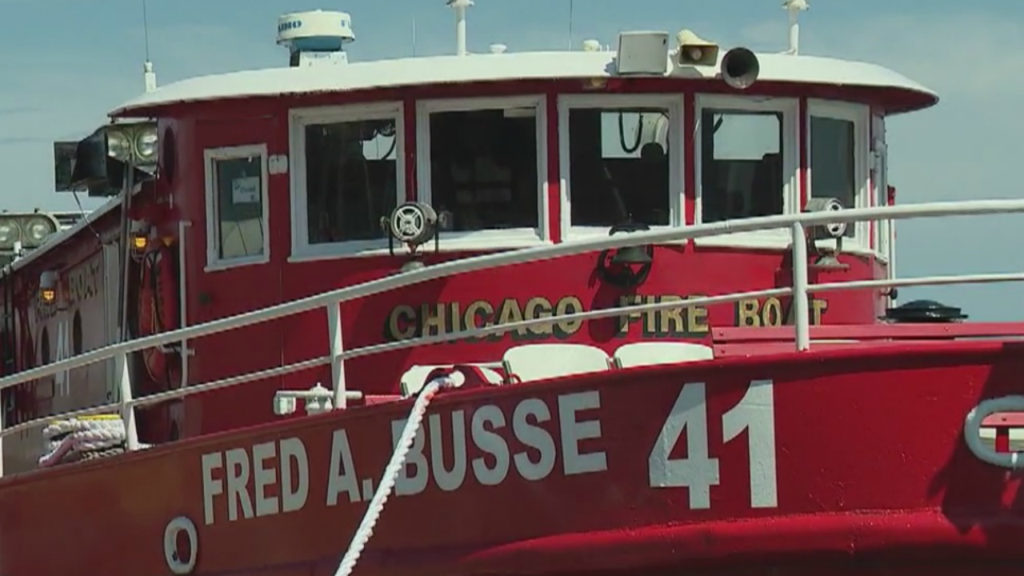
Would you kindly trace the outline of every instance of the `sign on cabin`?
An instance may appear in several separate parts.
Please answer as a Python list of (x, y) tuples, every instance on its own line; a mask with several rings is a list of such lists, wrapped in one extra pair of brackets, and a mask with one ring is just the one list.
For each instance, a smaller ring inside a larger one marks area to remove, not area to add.
[(259, 202), (261, 189), (260, 184), (260, 179), (257, 177), (241, 177), (232, 180), (232, 200), (234, 204), (251, 204)]
[[(468, 303), (456, 301), (421, 304), (417, 307), (405, 304), (394, 307), (386, 319), (384, 333), (388, 340), (403, 340), (448, 334), (490, 326), (585, 312), (587, 308), (580, 297), (569, 295), (554, 300), (541, 296), (526, 298), (507, 298), (500, 301), (475, 300)], [(617, 323), (616, 336), (625, 337), (634, 331), (647, 338), (672, 337), (700, 338), (710, 332), (709, 310), (708, 306), (693, 306), (637, 312), (611, 320)], [(733, 304), (732, 325), (739, 327), (781, 326), (790, 323), (791, 307), (789, 302), (776, 297), (743, 299)], [(566, 317), (547, 324), (516, 328), (486, 337), (491, 340), (499, 340), (508, 334), (515, 340), (567, 339), (580, 331), (584, 321)], [(657, 295), (630, 295), (619, 297), (618, 307), (656, 304), (702, 297), (697, 294), (685, 297), (671, 294)], [(825, 299), (811, 298), (810, 313), (811, 324), (821, 324), (830, 304)]]

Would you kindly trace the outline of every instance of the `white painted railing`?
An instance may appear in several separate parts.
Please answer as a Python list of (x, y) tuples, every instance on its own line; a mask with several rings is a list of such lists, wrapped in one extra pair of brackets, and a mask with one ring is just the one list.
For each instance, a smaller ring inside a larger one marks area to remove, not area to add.
[[(1024, 273), (937, 276), (923, 278), (870, 280), (808, 285), (806, 228), (831, 223), (1024, 212), (1024, 200), (993, 200), (963, 202), (947, 202), (761, 217), (697, 225), (683, 228), (631, 233), (459, 259), (266, 308), (108, 346), (1, 378), (0, 390), (113, 358), (117, 367), (119, 401), (44, 417), (0, 430), (0, 438), (49, 423), (52, 419), (119, 411), (126, 425), (128, 450), (139, 448), (134, 415), (135, 408), (240, 384), (330, 365), (335, 407), (344, 408), (348, 400), (361, 398), (361, 393), (347, 390), (343, 363), (351, 358), (546, 324), (565, 319), (588, 320), (622, 316), (639, 312), (729, 303), (749, 298), (793, 296), (796, 351), (807, 350), (810, 344), (809, 293), (816, 292), (930, 285), (1024, 281)], [(407, 286), (453, 275), (601, 250), (649, 244), (671, 243), (717, 235), (788, 227), (792, 234), (793, 286), (666, 302), (641, 304), (525, 320), (517, 322), (344, 350), (341, 330), (340, 303)], [(133, 399), (127, 355), (151, 347), (190, 340), (318, 309), (327, 309), (329, 354), (278, 367), (252, 372)]]

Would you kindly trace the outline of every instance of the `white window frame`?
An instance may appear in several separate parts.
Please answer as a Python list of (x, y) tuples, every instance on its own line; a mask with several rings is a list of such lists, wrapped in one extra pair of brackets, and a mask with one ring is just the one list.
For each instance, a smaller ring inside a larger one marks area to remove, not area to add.
[(391, 120), (395, 121), (396, 189), (396, 205), (402, 204), (406, 199), (404, 106), (402, 102), (371, 103), (324, 107), (297, 108), (289, 110), (289, 146), (291, 158), (290, 183), (291, 192), (290, 196), (292, 221), (290, 262), (316, 260), (348, 256), (375, 255), (387, 252), (388, 241), (387, 237), (375, 239), (312, 244), (309, 241), (307, 179), (305, 131), (308, 125), (379, 120)]
[[(695, 202), (694, 219), (697, 224), (702, 223), (702, 206), (703, 202), (702, 179), (702, 141), (703, 133), (702, 118), (704, 109), (725, 109), (746, 112), (775, 112), (782, 113), (781, 129), (783, 162), (783, 214), (798, 213), (800, 204), (799, 179), (799, 99), (787, 98), (710, 95), (697, 94), (696, 98), (695, 115), (696, 130), (694, 135), (695, 183)], [(788, 228), (718, 235), (695, 239), (695, 245), (783, 249), (789, 246), (792, 235)]]
[[(204, 272), (219, 271), (243, 266), (265, 264), (270, 261), (270, 244), (268, 150), (266, 143), (226, 147), (210, 148), (204, 150), (205, 189), (206, 205), (207, 259)], [(217, 211), (216, 182), (216, 173), (213, 165), (215, 161), (221, 161), (242, 159), (258, 155), (261, 159), (261, 221), (263, 241), (261, 254), (252, 256), (225, 258), (219, 257), (220, 237), (220, 218)]]
[(431, 114), (440, 112), (469, 111), (532, 107), (536, 109), (537, 170), (537, 198), (538, 218), (537, 227), (531, 228), (466, 231), (444, 231), (440, 233), (440, 250), (514, 248), (549, 244), (551, 236), (549, 207), (547, 124), (546, 95), (422, 100), (417, 102), (417, 195), (420, 202), (432, 205), (432, 191), (430, 121)]
[[(806, 124), (807, 168), (807, 198), (815, 198), (813, 191), (813, 170), (811, 117), (828, 118), (852, 122), (854, 127), (854, 171), (856, 186), (855, 191), (854, 206), (845, 208), (864, 208), (869, 206), (870, 184), (870, 165), (868, 160), (869, 150), (870, 110), (868, 106), (854, 103), (813, 99), (808, 99), (807, 106)], [(843, 239), (843, 249), (854, 248), (860, 251), (870, 251), (870, 221), (853, 223), (854, 235)], [(816, 244), (826, 247), (835, 247), (835, 240), (819, 240)]]
[(667, 94), (568, 95), (560, 96), (558, 101), (559, 127), (560, 199), (560, 224), (563, 241), (609, 234), (609, 226), (573, 226), (571, 220), (571, 201), (569, 112), (574, 109), (610, 109), (632, 107), (663, 107), (669, 111), (668, 151), (669, 159), (669, 225), (650, 226), (652, 230), (661, 230), (685, 225), (683, 202), (682, 160), (687, 152), (682, 137), (683, 109), (683, 93)]
[[(871, 115), (872, 126), (871, 131), (872, 144), (869, 153), (869, 171), (871, 176), (869, 200), (873, 206), (886, 206), (888, 202), (888, 160), (886, 130), (886, 119), (884, 115), (876, 113)], [(874, 248), (880, 261), (888, 265), (890, 258), (890, 244), (892, 240), (890, 233), (891, 222), (879, 219), (875, 224)]]

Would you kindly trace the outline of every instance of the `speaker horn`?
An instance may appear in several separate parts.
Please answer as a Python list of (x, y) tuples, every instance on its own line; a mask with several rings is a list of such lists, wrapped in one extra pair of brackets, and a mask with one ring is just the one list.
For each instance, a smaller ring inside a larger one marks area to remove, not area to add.
[(713, 66), (717, 63), (719, 48), (717, 44), (703, 39), (698, 36), (691, 30), (685, 29), (677, 33), (677, 43), (679, 47), (678, 58), (679, 65), (698, 65)]
[(724, 81), (730, 86), (736, 89), (745, 90), (755, 83), (759, 74), (759, 62), (757, 57), (750, 49), (738, 47), (729, 50), (723, 57), (721, 65), (721, 74)]

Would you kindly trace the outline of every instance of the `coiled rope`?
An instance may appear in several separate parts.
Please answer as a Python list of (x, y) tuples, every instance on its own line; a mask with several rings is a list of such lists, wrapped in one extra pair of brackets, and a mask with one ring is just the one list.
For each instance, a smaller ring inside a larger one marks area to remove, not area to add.
[(383, 473), (380, 483), (368, 507), (334, 576), (350, 576), (366, 544), (372, 535), (374, 527), (405, 463), (415, 437), (421, 425), (427, 408), (432, 399), (440, 390), (460, 386), (465, 380), (465, 376), (457, 371), (449, 375), (433, 379), (424, 386), (415, 401), (408, 419), (390, 460)]
[(38, 459), (40, 467), (47, 467), (71, 461), (87, 459), (100, 455), (109, 455), (123, 452), (126, 440), (126, 432), (123, 420), (119, 415), (97, 415), (77, 417), (55, 420), (43, 429), (44, 447), (46, 453)]

